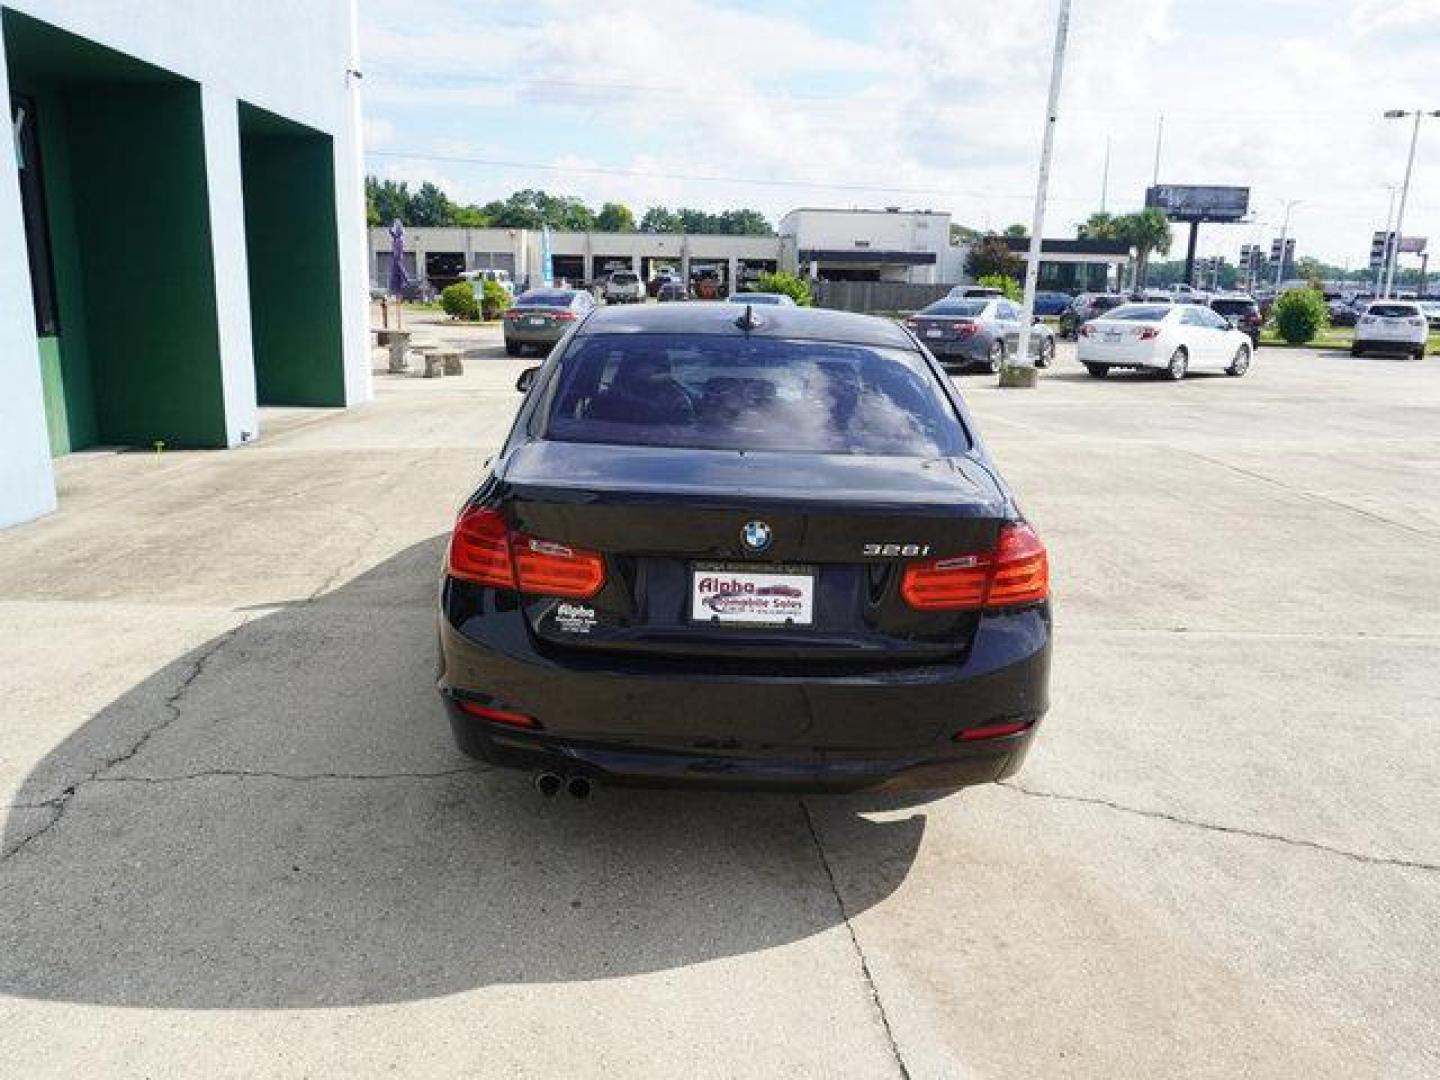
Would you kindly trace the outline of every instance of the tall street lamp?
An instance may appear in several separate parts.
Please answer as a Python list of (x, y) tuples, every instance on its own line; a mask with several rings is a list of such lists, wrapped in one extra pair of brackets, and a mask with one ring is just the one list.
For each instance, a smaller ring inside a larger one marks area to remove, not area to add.
[(1386, 110), (1383, 116), (1388, 119), (1401, 119), (1413, 116), (1414, 122), (1406, 169), (1401, 189), (1398, 212), (1395, 225), (1396, 241), (1389, 254), (1384, 293), (1385, 298), (1392, 296), (1395, 269), (1398, 258), (1398, 250), (1403, 237), (1403, 220), (1408, 192), (1415, 156), (1421, 116), (1440, 117), (1440, 110), (1427, 111), (1423, 110), (1405, 111), (1407, 110)]

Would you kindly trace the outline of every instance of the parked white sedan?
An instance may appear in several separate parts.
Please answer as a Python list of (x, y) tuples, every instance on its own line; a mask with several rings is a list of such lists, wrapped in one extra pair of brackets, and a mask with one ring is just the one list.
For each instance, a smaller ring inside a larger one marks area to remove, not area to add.
[(1165, 304), (1134, 303), (1118, 306), (1079, 328), (1078, 357), (1092, 377), (1103, 378), (1114, 368), (1150, 369), (1164, 373), (1171, 380), (1182, 380), (1189, 371), (1212, 370), (1238, 376), (1245, 374), (1251, 362), (1252, 348), (1250, 338), (1209, 307), (1193, 304)]

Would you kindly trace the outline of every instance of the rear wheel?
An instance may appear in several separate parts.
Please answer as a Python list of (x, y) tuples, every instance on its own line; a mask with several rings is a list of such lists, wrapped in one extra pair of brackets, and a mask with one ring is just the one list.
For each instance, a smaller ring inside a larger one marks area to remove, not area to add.
[(988, 370), (992, 373), (999, 373), (1005, 357), (1005, 348), (1002, 341), (996, 339), (991, 345), (987, 355), (987, 361)]
[(512, 356), (520, 356), (523, 350), (523, 346), (518, 343), (508, 341), (504, 343), (507, 355)]
[(1231, 364), (1225, 369), (1228, 375), (1239, 377), (1244, 375), (1250, 366), (1251, 352), (1249, 347), (1242, 345), (1237, 350)]
[(1103, 379), (1108, 376), (1110, 369), (1108, 365), (1096, 363), (1087, 363), (1085, 365), (1086, 369), (1090, 376)]
[(1055, 343), (1053, 338), (1047, 338), (1041, 341), (1038, 353), (1037, 362), (1037, 367), (1042, 368), (1048, 368), (1053, 360), (1055, 349)]
[(1353, 357), (1361, 357), (1363, 354), (1363, 348), (1358, 342), (1351, 345), (1350, 354)]
[(1172, 381), (1180, 381), (1185, 378), (1188, 370), (1188, 354), (1183, 346), (1176, 349), (1172, 355), (1167, 366), (1164, 370), (1165, 377)]
[(1425, 355), (1425, 344), (1415, 346), (1414, 355), (1417, 360), (1423, 359)]

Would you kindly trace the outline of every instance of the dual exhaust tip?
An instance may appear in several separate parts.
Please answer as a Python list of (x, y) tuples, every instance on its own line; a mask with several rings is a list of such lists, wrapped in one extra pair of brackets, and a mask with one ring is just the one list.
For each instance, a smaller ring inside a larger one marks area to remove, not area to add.
[(592, 783), (589, 778), (578, 775), (566, 777), (547, 771), (540, 771), (534, 775), (534, 786), (541, 795), (551, 799), (563, 790), (576, 800), (587, 800), (592, 792)]

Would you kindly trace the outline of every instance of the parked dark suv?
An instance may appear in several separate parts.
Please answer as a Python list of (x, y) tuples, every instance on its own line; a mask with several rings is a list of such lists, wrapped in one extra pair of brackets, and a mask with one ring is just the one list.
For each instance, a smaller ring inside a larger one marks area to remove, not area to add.
[(1126, 302), (1126, 297), (1117, 293), (1081, 293), (1060, 313), (1058, 329), (1061, 339), (1073, 340), (1077, 339), (1079, 326), (1084, 323)]
[(1245, 293), (1217, 293), (1211, 298), (1209, 305), (1212, 309), (1230, 321), (1235, 327), (1249, 336), (1253, 346), (1258, 348), (1263, 318), (1258, 304), (1254, 298)]

